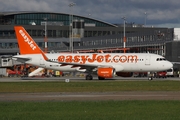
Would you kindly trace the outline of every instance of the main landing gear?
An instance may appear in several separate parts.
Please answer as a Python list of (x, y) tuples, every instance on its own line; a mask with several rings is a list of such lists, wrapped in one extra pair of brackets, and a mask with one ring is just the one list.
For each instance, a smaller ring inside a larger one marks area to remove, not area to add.
[[(89, 75), (86, 75), (86, 80), (93, 80), (93, 76), (91, 74), (87, 74)], [(98, 76), (99, 81), (100, 80), (104, 80), (105, 78)]]
[(87, 76), (86, 74), (86, 80), (93, 80), (93, 79), (92, 75), (88, 74)]

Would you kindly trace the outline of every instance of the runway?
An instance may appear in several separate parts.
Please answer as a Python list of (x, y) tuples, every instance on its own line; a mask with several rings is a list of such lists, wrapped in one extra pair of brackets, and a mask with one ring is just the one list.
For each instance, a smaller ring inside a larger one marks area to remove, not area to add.
[[(0, 78), (0, 82), (22, 82), (37, 81), (65, 81), (66, 83), (67, 78), (70, 83), (72, 81), (77, 82), (88, 81), (90, 80), (85, 80), (85, 77), (75, 77), (71, 76), (69, 77), (27, 77), (23, 78), (17, 77), (8, 77)], [(94, 79), (92, 81), (113, 81), (111, 80), (116, 81), (149, 81), (147, 77), (116, 77), (111, 79), (99, 80), (98, 79), (98, 77), (94, 77)], [(153, 81), (163, 81), (167, 80), (180, 81), (180, 78), (176, 77), (171, 78), (173, 77), (169, 78), (154, 78)]]
[(103, 93), (98, 92), (92, 93), (88, 92), (82, 93), (0, 93), (0, 101), (39, 101), (90, 101), (97, 100), (95, 101), (104, 100), (180, 100), (180, 91), (176, 92), (168, 92), (164, 91), (158, 92), (140, 92), (136, 91), (134, 92), (130, 91), (132, 92), (101, 92)]
[[(59, 92), (39, 93), (0, 93), (0, 101), (88, 101), (111, 100), (180, 100), (180, 91), (119, 91), (117, 92)], [(61, 77), (59, 78), (31, 78), (27, 79), (15, 78), (0, 78), (0, 82), (17, 82), (42, 81), (64, 81), (67, 79), (71, 80), (69, 82), (73, 81), (74, 82), (82, 82), (87, 81), (83, 78), (75, 77)], [(111, 80), (118, 81), (148, 81), (147, 78), (123, 78), (119, 77)], [(180, 81), (180, 78), (173, 78), (159, 79), (155, 78), (154, 81), (165, 80), (171, 80)], [(94, 81), (98, 81), (96, 78)]]

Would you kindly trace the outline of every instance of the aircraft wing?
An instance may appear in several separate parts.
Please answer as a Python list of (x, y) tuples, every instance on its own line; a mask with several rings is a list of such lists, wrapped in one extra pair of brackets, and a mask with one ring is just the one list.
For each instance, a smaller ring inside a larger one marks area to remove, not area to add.
[[(86, 72), (88, 73), (89, 72), (97, 71), (99, 67), (100, 68), (113, 68), (114, 70), (114, 66), (113, 66), (106, 64), (100, 64), (92, 63), (94, 64), (86, 63), (85, 64), (75, 63), (63, 62), (53, 61), (47, 60), (50, 62), (52, 62), (59, 63), (61, 67), (62, 66), (71, 65), (71, 68), (77, 68), (77, 71)], [(122, 71), (124, 68), (120, 65), (116, 65), (117, 67), (116, 66), (116, 71)]]
[(60, 66), (72, 65), (72, 68), (76, 67), (80, 67), (82, 69), (92, 69), (102, 67), (113, 67), (109, 65), (105, 65), (103, 64), (101, 65), (97, 64), (99, 65), (95, 64), (89, 64), (85, 63), (87, 64), (74, 63), (64, 62), (60, 62), (48, 60), (50, 62), (52, 62), (62, 64)]
[(18, 57), (14, 56), (11, 58), (16, 61), (18, 61), (24, 63), (27, 61), (31, 60), (31, 58), (24, 57), (20, 57), (16, 56)]

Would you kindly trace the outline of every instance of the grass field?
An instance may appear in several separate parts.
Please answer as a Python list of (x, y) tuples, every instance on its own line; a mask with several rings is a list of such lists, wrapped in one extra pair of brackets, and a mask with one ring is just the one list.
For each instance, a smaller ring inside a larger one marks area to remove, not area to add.
[[(176, 100), (156, 100), (134, 100), (114, 101), (111, 100), (107, 101), (62, 101), (32, 102), (0, 102), (0, 120), (180, 120), (180, 101)], [(24, 93), (47, 92), (97, 92), (120, 91), (180, 91), (180, 81), (85, 81), (83, 82), (71, 82), (67, 83), (63, 82), (0, 82), (0, 93)]]
[(97, 92), (116, 91), (180, 91), (180, 82), (178, 81), (97, 81), (85, 81), (83, 82), (71, 82), (67, 83), (63, 82), (1, 82), (0, 85), (0, 93), (2, 92), (4, 93), (9, 92), (14, 93), (12, 92), (19, 93), (25, 93), (44, 92)]
[(180, 118), (180, 101), (135, 101), (131, 100), (133, 101), (91, 101), (81, 102), (77, 101), (65, 102), (0, 102), (0, 119), (3, 120), (179, 120)]

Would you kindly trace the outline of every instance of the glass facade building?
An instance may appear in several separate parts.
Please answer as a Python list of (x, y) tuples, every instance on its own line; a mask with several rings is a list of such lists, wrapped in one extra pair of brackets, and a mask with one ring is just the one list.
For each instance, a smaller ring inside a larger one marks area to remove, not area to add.
[[(54, 23), (54, 25), (58, 25), (69, 26), (71, 19), (72, 21), (72, 16), (69, 14), (60, 13), (56, 13), (38, 12), (5, 12), (1, 13), (0, 11), (0, 25), (32, 25), (32, 23), (35, 23), (35, 25), (41, 25), (42, 21), (45, 21), (45, 19), (50, 22)], [(101, 21), (90, 18), (85, 17), (76, 15), (73, 15), (73, 19), (76, 20), (84, 20), (85, 23), (91, 24), (95, 24), (96, 27), (116, 27), (116, 25), (115, 25)]]
[[(73, 46), (75, 51), (87, 50), (102, 49), (106, 49), (123, 48), (123, 32), (124, 34), (123, 24), (117, 25), (119, 24), (113, 24), (109, 23), (99, 20), (88, 17), (77, 15), (73, 15), (63, 13), (41, 12), (0, 12), (0, 54), (15, 54), (19, 52), (16, 38), (14, 30), (14, 26), (19, 25), (23, 26), (31, 36), (43, 50), (44, 49), (44, 45), (45, 25), (47, 25), (48, 50), (49, 51), (58, 51), (56, 52), (65, 51), (69, 51), (71, 44), (71, 39), (73, 39), (72, 47)], [(125, 24), (126, 29), (125, 33), (127, 38), (126, 45), (127, 48), (132, 48), (128, 52), (153, 52), (164, 55), (165, 53), (165, 43), (168, 42), (173, 41), (173, 29), (166, 28), (144, 27), (142, 26), (144, 25), (129, 24)], [(117, 52), (122, 52), (118, 50)]]

